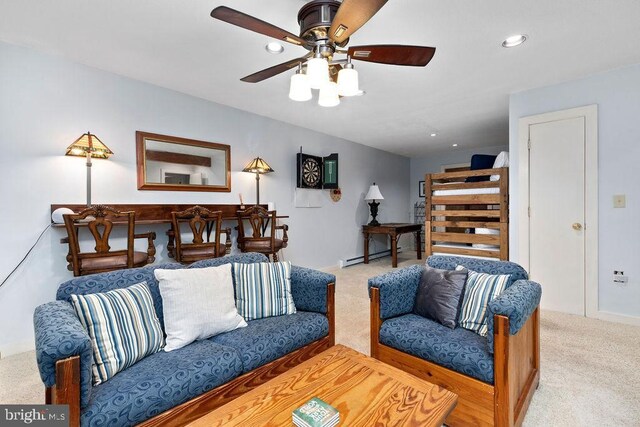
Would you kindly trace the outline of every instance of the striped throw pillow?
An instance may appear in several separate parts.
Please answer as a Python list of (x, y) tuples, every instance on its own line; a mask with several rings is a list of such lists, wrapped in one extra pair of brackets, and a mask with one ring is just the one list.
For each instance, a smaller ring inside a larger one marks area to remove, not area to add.
[(296, 309), (291, 292), (291, 263), (287, 262), (263, 263), (253, 263), (249, 264), (239, 263), (234, 263), (233, 268), (236, 296), (236, 303), (239, 314), (248, 321), (262, 318), (296, 313)]
[(103, 293), (80, 295), (71, 295), (72, 303), (81, 323), (88, 332), (92, 342), (93, 352), (93, 360), (92, 369), (94, 386), (102, 383), (143, 358), (160, 350), (164, 344), (163, 333), (159, 320), (155, 312), (152, 297), (146, 282), (142, 282), (126, 288), (117, 289)]
[[(475, 332), (482, 336), (486, 336), (488, 331), (487, 317), (487, 307), (490, 301), (499, 296), (505, 288), (510, 278), (510, 275), (493, 275), (469, 270), (465, 286), (463, 299), (458, 322), (458, 326)], [(465, 269), (465, 267), (458, 265), (455, 270), (460, 270)]]

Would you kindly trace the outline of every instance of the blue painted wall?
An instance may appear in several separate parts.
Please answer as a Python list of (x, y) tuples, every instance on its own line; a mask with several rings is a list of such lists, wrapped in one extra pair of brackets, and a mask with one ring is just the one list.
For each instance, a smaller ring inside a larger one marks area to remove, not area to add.
[[(512, 260), (518, 261), (518, 236), (516, 232), (518, 221), (518, 120), (522, 117), (593, 104), (598, 104), (599, 147), (598, 151), (599, 201), (599, 311), (640, 318), (640, 64), (560, 84), (517, 93), (511, 95), (509, 112), (510, 128), (509, 144), (511, 161), (510, 178), (510, 200), (511, 204), (510, 219), (510, 251)], [(623, 270), (629, 277), (629, 284), (623, 288), (612, 282), (613, 270)], [(613, 196), (617, 194), (626, 194), (626, 209), (613, 209)]]

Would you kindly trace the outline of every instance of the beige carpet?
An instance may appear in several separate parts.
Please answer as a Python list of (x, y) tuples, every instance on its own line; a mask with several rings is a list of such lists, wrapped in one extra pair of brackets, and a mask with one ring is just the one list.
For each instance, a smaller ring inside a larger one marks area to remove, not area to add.
[[(535, 394), (524, 422), (526, 426), (640, 426), (640, 328), (558, 313), (543, 311), (541, 317), (541, 385)], [(368, 278), (391, 270), (390, 258), (383, 258), (366, 265), (358, 265), (343, 269), (331, 270), (337, 276), (336, 293), (337, 341), (369, 355), (369, 303), (366, 286)], [(44, 394), (35, 363), (35, 352), (28, 352), (0, 360), (0, 403), (43, 403)], [(416, 263), (413, 253), (400, 254), (400, 267)]]

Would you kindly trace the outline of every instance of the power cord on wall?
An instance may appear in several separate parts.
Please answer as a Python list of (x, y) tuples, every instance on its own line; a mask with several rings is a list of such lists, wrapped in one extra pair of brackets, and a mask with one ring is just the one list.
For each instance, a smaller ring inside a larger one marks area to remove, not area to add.
[(48, 224), (42, 232), (41, 232), (36, 241), (28, 251), (22, 259), (15, 267), (4, 279), (0, 284), (0, 289), (8, 280), (26, 260), (30, 254), (37, 245), (46, 231), (51, 227), (51, 224)]

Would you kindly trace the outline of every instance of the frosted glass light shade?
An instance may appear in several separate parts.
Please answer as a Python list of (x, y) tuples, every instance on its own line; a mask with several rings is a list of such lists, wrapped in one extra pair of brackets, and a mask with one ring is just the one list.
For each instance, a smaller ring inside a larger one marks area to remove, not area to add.
[(307, 75), (299, 73), (297, 73), (291, 76), (289, 98), (292, 100), (301, 102), (310, 100), (312, 96), (311, 88), (309, 84), (309, 80)]
[(374, 183), (375, 184), (371, 185), (367, 194), (365, 197), (365, 200), (383, 200), (384, 198), (381, 193), (378, 186)]
[(359, 92), (358, 73), (355, 69), (351, 68), (344, 68), (339, 71), (338, 76), (338, 93), (339, 95), (348, 97), (357, 95)]
[(338, 93), (338, 87), (335, 82), (329, 81), (324, 84), (321, 88), (319, 94), (318, 105), (325, 107), (332, 107), (336, 106), (340, 104)]
[(52, 214), (52, 222), (56, 224), (62, 224), (64, 223), (64, 219), (63, 215), (68, 214), (74, 214), (73, 210), (66, 208), (62, 207), (64, 208), (59, 208), (53, 211)]
[(309, 84), (312, 89), (321, 89), (324, 83), (329, 82), (329, 68), (327, 60), (323, 58), (313, 58), (307, 61), (307, 69), (306, 73), (309, 80)]

